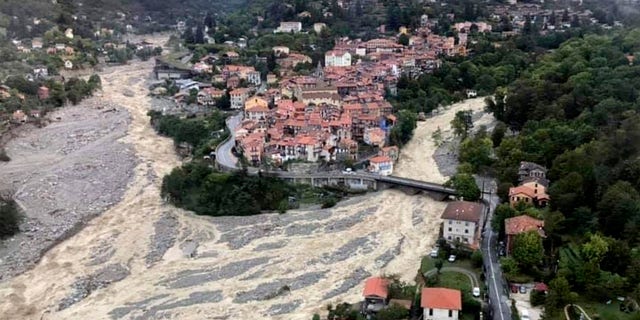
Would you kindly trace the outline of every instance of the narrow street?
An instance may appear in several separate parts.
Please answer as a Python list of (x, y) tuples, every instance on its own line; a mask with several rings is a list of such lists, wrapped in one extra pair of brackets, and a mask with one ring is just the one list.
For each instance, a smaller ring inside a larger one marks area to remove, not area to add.
[(489, 297), (489, 305), (491, 309), (491, 313), (489, 319), (500, 320), (511, 320), (511, 311), (507, 288), (502, 274), (497, 249), (498, 234), (491, 229), (491, 222), (495, 208), (499, 205), (500, 200), (496, 193), (495, 181), (491, 180), (488, 192), (483, 195), (483, 201), (488, 205), (484, 228), (481, 248), (484, 257), (485, 283), (487, 285)]

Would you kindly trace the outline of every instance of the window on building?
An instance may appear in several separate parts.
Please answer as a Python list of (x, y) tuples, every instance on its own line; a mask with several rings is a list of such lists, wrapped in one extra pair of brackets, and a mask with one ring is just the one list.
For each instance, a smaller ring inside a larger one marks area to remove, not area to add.
[(467, 222), (465, 222), (465, 226), (468, 226), (469, 223)]
[(467, 228), (466, 230), (465, 228), (465, 232), (463, 233), (468, 234), (469, 233)]
[(453, 317), (453, 310), (448, 310), (449, 314), (449, 317)]
[(450, 236), (448, 236), (448, 240), (451, 240), (453, 238)]
[(452, 220), (448, 220), (448, 223), (451, 224), (452, 224)]
[(429, 316), (433, 316), (433, 309), (430, 308), (429, 311)]
[(448, 231), (451, 232), (452, 230), (451, 226), (450, 228), (449, 226)]

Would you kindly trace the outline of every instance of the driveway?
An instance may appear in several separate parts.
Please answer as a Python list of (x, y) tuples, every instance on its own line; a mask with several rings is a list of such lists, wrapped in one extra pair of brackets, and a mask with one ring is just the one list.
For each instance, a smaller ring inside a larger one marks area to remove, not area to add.
[[(479, 283), (480, 283), (475, 273), (463, 268), (452, 266), (448, 266), (450, 267), (443, 267), (441, 268), (441, 272), (454, 272), (461, 273), (465, 275), (469, 278), (469, 280), (472, 285), (472, 287), (480, 287)], [(437, 272), (437, 269), (432, 269), (423, 274), (425, 275), (423, 276), (427, 277)]]

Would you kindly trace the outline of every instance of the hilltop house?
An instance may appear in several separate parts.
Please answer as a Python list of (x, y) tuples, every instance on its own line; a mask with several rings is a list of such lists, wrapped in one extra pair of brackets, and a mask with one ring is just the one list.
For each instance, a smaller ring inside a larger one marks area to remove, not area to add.
[(459, 290), (444, 288), (423, 288), (421, 296), (421, 306), (423, 309), (423, 320), (455, 320), (459, 319), (459, 313), (462, 309), (462, 302), (461, 293)]
[(464, 244), (475, 246), (477, 245), (477, 234), (482, 219), (483, 207), (481, 204), (467, 201), (455, 201), (448, 204), (441, 217), (444, 221), (443, 230), (443, 237), (448, 241), (459, 241)]
[(511, 252), (515, 238), (518, 234), (525, 233), (532, 231), (537, 231), (542, 238), (546, 237), (544, 230), (544, 221), (542, 220), (536, 219), (527, 215), (523, 215), (514, 217), (505, 219), (505, 233), (507, 237), (506, 252), (508, 256)]
[(274, 33), (297, 33), (301, 31), (302, 29), (302, 24), (303, 23), (294, 21), (292, 22), (286, 22), (282, 21), (284, 22), (280, 22), (280, 26), (275, 30), (274, 29)]
[[(518, 173), (520, 183), (528, 178), (542, 179), (546, 180), (547, 169), (544, 167), (535, 163), (531, 162), (522, 161), (519, 168)], [(543, 184), (548, 185), (548, 182)]]

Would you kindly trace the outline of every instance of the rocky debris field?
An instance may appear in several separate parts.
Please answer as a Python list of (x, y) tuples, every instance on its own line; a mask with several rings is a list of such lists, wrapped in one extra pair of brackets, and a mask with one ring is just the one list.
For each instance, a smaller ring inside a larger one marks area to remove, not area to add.
[(33, 265), (47, 249), (76, 232), (87, 221), (121, 200), (137, 162), (131, 147), (117, 141), (125, 135), (130, 119), (128, 112), (121, 107), (92, 98), (76, 106), (60, 109), (48, 115), (53, 121), (45, 128), (29, 130), (9, 142), (5, 148), (13, 161), (0, 164), (0, 181), (4, 192), (11, 193), (24, 212), (26, 217), (20, 227), (21, 233), (0, 243), (0, 280), (19, 274)]
[(63, 310), (87, 297), (94, 291), (106, 287), (115, 282), (121, 281), (130, 274), (129, 270), (124, 266), (120, 264), (112, 264), (104, 267), (95, 273), (77, 280), (73, 285), (71, 294), (61, 301), (58, 306), (58, 310)]

